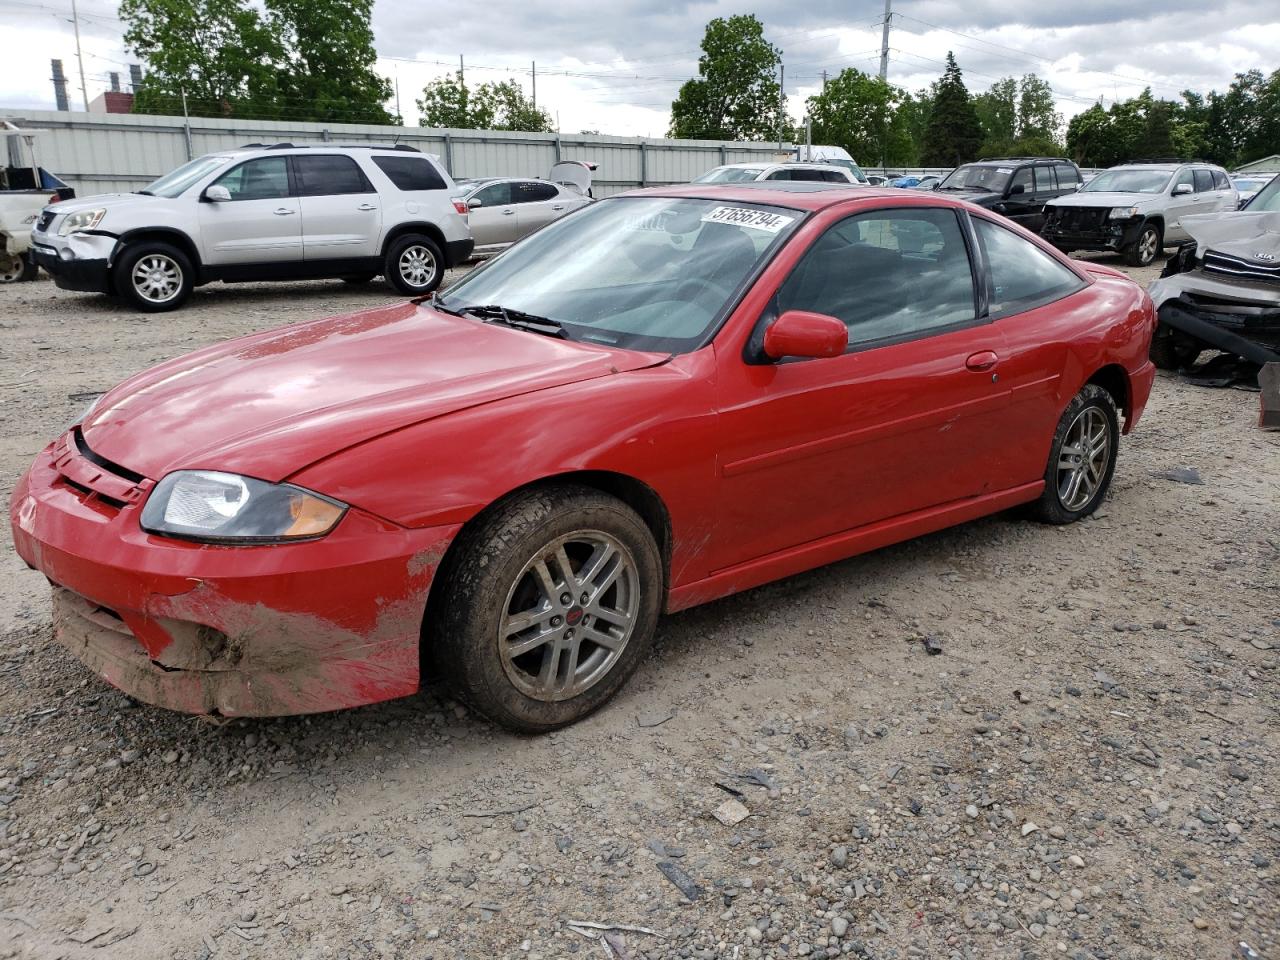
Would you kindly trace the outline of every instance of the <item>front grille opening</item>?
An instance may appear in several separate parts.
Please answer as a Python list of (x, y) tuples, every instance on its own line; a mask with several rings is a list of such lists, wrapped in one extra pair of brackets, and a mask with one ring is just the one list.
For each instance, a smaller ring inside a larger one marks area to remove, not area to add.
[(80, 427), (76, 426), (73, 430), (73, 434), (79, 453), (86, 459), (98, 466), (112, 473), (133, 483), (139, 483), (144, 480), (144, 476), (105, 458), (93, 452), (85, 440)]
[(64, 475), (60, 475), (61, 482), (77, 492), (86, 499), (94, 498), (103, 503), (116, 509), (122, 509), (127, 505), (125, 501), (109, 496), (94, 490)]

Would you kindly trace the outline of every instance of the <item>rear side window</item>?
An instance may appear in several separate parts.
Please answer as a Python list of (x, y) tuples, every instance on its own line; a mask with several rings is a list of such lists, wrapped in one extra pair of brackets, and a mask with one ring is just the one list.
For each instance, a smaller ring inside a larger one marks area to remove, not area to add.
[(1080, 183), (1080, 178), (1075, 167), (1068, 164), (1057, 164), (1055, 168), (1059, 190), (1071, 190), (1077, 188)]
[(385, 173), (395, 186), (402, 191), (441, 190), (446, 188), (445, 182), (431, 162), (424, 157), (375, 155), (371, 158), (375, 165)]
[(834, 170), (830, 171), (822, 171), (821, 176), (823, 181), (837, 183), (849, 183), (848, 177), (837, 171)]
[(988, 264), (992, 285), (989, 310), (993, 316), (1019, 312), (1059, 299), (1084, 285), (1078, 276), (1032, 243), (1006, 229), (982, 218), (974, 217), (973, 221)]
[(778, 310), (800, 309), (836, 316), (848, 325), (850, 349), (916, 338), (975, 321), (976, 314), (972, 273), (967, 248), (954, 213), (948, 209), (914, 208), (882, 211), (851, 217), (830, 228), (805, 254), (778, 292)]
[(1212, 173), (1214, 180), (1214, 188), (1220, 190), (1227, 190), (1231, 189), (1231, 184), (1225, 172), (1221, 170), (1213, 170)]
[(1194, 183), (1196, 192), (1209, 192), (1215, 189), (1211, 171), (1204, 169), (1196, 169), (1194, 172)]
[(765, 179), (770, 181), (781, 180), (793, 180), (793, 171), (786, 169), (781, 169), (775, 171), (767, 176)]
[(827, 171), (803, 168), (795, 168), (790, 171), (790, 179), (794, 181), (821, 182), (827, 179), (826, 175)]
[(1036, 166), (1034, 169), (1035, 193), (1052, 192), (1055, 188), (1055, 183), (1051, 166)]
[(521, 203), (545, 201), (553, 199), (559, 195), (556, 187), (550, 183), (533, 181), (525, 181), (517, 184), (513, 198), (513, 202)]
[(343, 155), (308, 155), (293, 157), (295, 173), (298, 183), (299, 194), (303, 196), (316, 196), (373, 193), (373, 188), (353, 158)]

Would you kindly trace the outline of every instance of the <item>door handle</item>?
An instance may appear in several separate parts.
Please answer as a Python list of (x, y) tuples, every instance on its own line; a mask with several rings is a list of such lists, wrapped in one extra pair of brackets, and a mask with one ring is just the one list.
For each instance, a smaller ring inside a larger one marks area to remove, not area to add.
[(998, 355), (992, 351), (980, 351), (969, 356), (966, 361), (966, 365), (967, 369), (978, 372), (990, 370), (996, 366), (998, 362)]
[(514, 215), (515, 211), (509, 208), (502, 211), (502, 215), (507, 216)]
[(378, 209), (376, 205), (367, 203), (364, 203), (359, 205), (357, 209), (361, 211), (373, 211)]
[(291, 215), (295, 213), (295, 211), (289, 208), (280, 207), (273, 211), (277, 215)]

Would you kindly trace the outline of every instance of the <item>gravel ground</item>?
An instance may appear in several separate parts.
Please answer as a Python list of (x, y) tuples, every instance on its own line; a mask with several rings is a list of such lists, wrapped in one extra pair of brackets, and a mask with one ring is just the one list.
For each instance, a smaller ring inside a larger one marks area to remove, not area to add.
[[(1280, 958), (1280, 777), (1275, 764), (1280, 737), (1280, 436), (1258, 432), (1256, 394), (1198, 389), (1162, 376), (1138, 431), (1124, 442), (1111, 498), (1091, 521), (1057, 529), (1002, 515), (812, 572), (664, 620), (655, 653), (611, 707), (571, 729), (538, 739), (507, 735), (430, 688), (415, 698), (338, 714), (214, 725), (137, 704), (107, 687), (51, 643), (46, 584), (0, 545), (0, 895), (0, 957), (559, 958), (563, 957), (1228, 958), (1243, 939), (1265, 957)], [(0, 470), (5, 488), (90, 395), (148, 364), (232, 335), (392, 300), (386, 288), (322, 283), (204, 288), (181, 313), (145, 317), (41, 282), (0, 289)], [(1196, 467), (1203, 484), (1172, 482), (1157, 475), (1174, 467)], [(645, 927), (606, 934), (573, 921)]]

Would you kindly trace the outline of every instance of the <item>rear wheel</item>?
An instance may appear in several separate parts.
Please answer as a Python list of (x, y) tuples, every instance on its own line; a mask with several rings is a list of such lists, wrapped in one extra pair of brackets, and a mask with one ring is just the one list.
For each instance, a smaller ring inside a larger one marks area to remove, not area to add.
[(38, 272), (38, 266), (25, 254), (6, 253), (0, 253), (0, 283), (6, 284), (34, 280)]
[(445, 269), (443, 256), (437, 244), (428, 237), (421, 235), (407, 235), (394, 240), (387, 251), (383, 273), (388, 282), (400, 293), (410, 296), (420, 296), (431, 293), (439, 286), (443, 279)]
[(156, 241), (144, 241), (126, 248), (115, 264), (113, 275), (115, 292), (136, 308), (144, 312), (161, 312), (176, 309), (186, 301), (193, 287), (193, 268), (186, 254), (173, 245)]
[(624, 503), (593, 489), (567, 485), (526, 491), (497, 506), (466, 534), (440, 574), (440, 604), (427, 619), (431, 658), (460, 697), (501, 725), (522, 732), (544, 732), (577, 721), (604, 704), (627, 680), (652, 642), (662, 599), (663, 581), (658, 545), (640, 517)]
[(1074, 522), (1094, 512), (1105, 497), (1113, 476), (1117, 460), (1119, 431), (1116, 403), (1110, 393), (1096, 384), (1087, 384), (1073, 399), (1062, 415), (1054, 437), (1044, 478), (1045, 488), (1035, 507), (1036, 517), (1046, 523), (1063, 524)]
[(1136, 240), (1123, 251), (1125, 262), (1131, 266), (1147, 266), (1152, 263), (1162, 248), (1161, 231), (1158, 225), (1149, 223), (1143, 226)]

